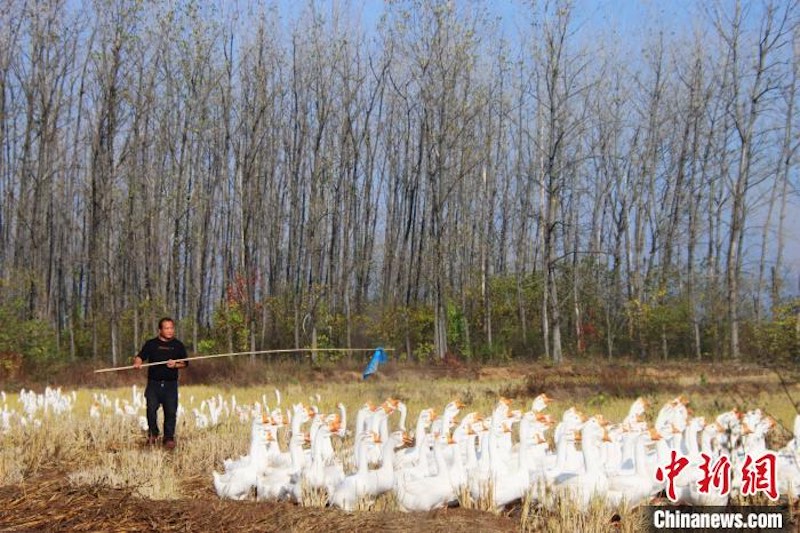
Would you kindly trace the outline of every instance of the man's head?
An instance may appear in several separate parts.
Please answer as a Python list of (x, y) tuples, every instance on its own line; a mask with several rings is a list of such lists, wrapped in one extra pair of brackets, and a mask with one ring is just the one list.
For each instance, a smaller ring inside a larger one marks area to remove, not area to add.
[(174, 322), (170, 317), (165, 317), (159, 320), (159, 337), (165, 340), (171, 340), (175, 335), (175, 327)]

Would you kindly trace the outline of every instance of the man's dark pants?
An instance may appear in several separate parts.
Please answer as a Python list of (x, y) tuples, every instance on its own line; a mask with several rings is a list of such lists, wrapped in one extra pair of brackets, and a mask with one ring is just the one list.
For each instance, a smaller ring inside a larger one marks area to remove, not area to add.
[(147, 406), (147, 418), (149, 429), (149, 435), (156, 437), (159, 435), (159, 431), (157, 419), (157, 411), (159, 406), (163, 406), (164, 418), (164, 441), (174, 439), (178, 401), (178, 381), (166, 381), (148, 380), (145, 395)]

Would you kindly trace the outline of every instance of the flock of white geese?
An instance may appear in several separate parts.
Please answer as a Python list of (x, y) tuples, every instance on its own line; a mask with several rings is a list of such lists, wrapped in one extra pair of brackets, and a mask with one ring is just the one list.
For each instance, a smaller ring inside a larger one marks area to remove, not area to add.
[[(464, 406), (456, 400), (447, 404), (439, 415), (432, 407), (420, 411), (411, 437), (406, 431), (407, 408), (403, 402), (391, 398), (379, 405), (366, 404), (358, 410), (352, 430), (348, 431), (345, 407), (339, 403), (338, 412), (325, 414), (315, 407), (296, 403), (284, 415), (280, 409), (266, 411), (252, 421), (249, 453), (237, 459), (226, 459), (223, 473), (213, 472), (214, 486), (219, 497), (239, 500), (250, 498), (254, 490), (257, 500), (284, 500), (302, 503), (306, 494), (323, 495), (316, 501), (350, 511), (367, 507), (381, 494), (393, 492), (402, 511), (425, 511), (456, 505), (467, 496), (489, 508), (500, 508), (527, 497), (548, 506), (565, 497), (585, 511), (595, 496), (609, 505), (637, 506), (648, 502), (665, 489), (665, 482), (656, 481), (656, 469), (668, 466), (673, 449), (690, 461), (673, 481), (678, 501), (693, 505), (727, 505), (729, 497), (742, 491), (741, 469), (747, 453), (756, 458), (768, 451), (777, 454), (778, 493), (791, 497), (800, 490), (800, 415), (795, 419), (793, 440), (779, 450), (768, 450), (765, 437), (776, 422), (758, 409), (746, 412), (730, 410), (709, 421), (693, 415), (682, 395), (663, 405), (652, 425), (646, 419), (647, 402), (640, 398), (633, 402), (623, 422), (611, 424), (600, 415), (588, 417), (574, 407), (566, 410), (558, 423), (546, 411), (551, 400), (544, 393), (534, 399), (529, 411), (513, 410), (509, 399), (501, 398), (488, 417), (472, 411), (455, 421)], [(704, 453), (713, 458), (728, 457), (733, 475), (730, 492), (724, 495), (712, 489), (707, 495), (698, 489)], [(353, 447), (342, 448), (345, 435), (352, 436)], [(279, 434), (288, 439), (288, 449), (281, 448)], [(400, 420), (390, 420), (396, 412)]]
[[(41, 428), (50, 415), (72, 415), (78, 399), (78, 392), (74, 390), (64, 392), (61, 387), (51, 387), (47, 386), (41, 394), (22, 388), (17, 395), (16, 402), (4, 390), (0, 390), (0, 433), (6, 433), (14, 429)], [(213, 428), (230, 419), (237, 420), (241, 423), (247, 423), (256, 416), (261, 417), (261, 403), (237, 403), (235, 394), (226, 399), (220, 393), (203, 399), (196, 399), (194, 395), (190, 395), (187, 400), (181, 399), (177, 412), (177, 419), (181, 429), (192, 427), (202, 430)], [(147, 431), (146, 402), (143, 389), (133, 384), (130, 389), (130, 398), (112, 396), (104, 392), (93, 392), (88, 414), (93, 419), (105, 419), (114, 418), (136, 426), (142, 431)], [(262, 395), (262, 403), (267, 404), (266, 395)], [(275, 391), (280, 405), (280, 390)]]
[[(500, 399), (488, 417), (472, 411), (457, 419), (464, 405), (454, 400), (438, 413), (431, 408), (420, 411), (410, 436), (406, 429), (408, 410), (404, 402), (390, 398), (379, 405), (363, 404), (349, 429), (345, 407), (340, 403), (335, 413), (326, 414), (314, 405), (295, 404), (283, 412), (280, 393), (276, 390), (278, 408), (269, 411), (266, 398), (252, 404), (238, 404), (234, 395), (229, 401), (218, 395), (199, 401), (189, 396), (186, 410), (179, 408), (178, 418), (200, 430), (212, 428), (228, 418), (251, 424), (249, 453), (237, 459), (226, 459), (223, 473), (213, 472), (214, 487), (221, 498), (248, 499), (254, 491), (258, 500), (277, 500), (332, 505), (348, 511), (367, 507), (381, 494), (393, 492), (400, 508), (409, 511), (425, 511), (458, 504), (469, 497), (483, 508), (501, 508), (526, 497), (544, 505), (553, 505), (557, 496), (566, 497), (585, 510), (594, 496), (611, 505), (640, 506), (665, 490), (665, 482), (656, 480), (656, 470), (669, 464), (674, 450), (690, 462), (673, 481), (677, 501), (693, 505), (724, 505), (742, 490), (742, 469), (747, 456), (756, 459), (769, 451), (775, 453), (778, 495), (791, 498), (800, 493), (800, 414), (795, 419), (792, 438), (785, 447), (770, 451), (765, 438), (776, 422), (759, 409), (743, 412), (733, 409), (710, 420), (693, 415), (682, 395), (664, 404), (653, 422), (646, 420), (647, 402), (640, 398), (633, 402), (625, 419), (613, 424), (598, 415), (589, 418), (574, 407), (566, 410), (558, 423), (546, 410), (551, 399), (541, 393), (527, 411), (512, 409), (510, 400)], [(19, 409), (8, 403), (5, 392), (0, 391), (0, 434), (17, 427), (39, 428), (49, 415), (71, 414), (78, 395), (49, 387), (39, 394), (21, 389), (18, 396)], [(91, 418), (120, 417), (146, 430), (143, 392), (133, 385), (130, 401), (95, 392), (88, 412)], [(702, 477), (703, 453), (715, 461), (725, 456), (731, 466), (730, 493), (701, 492), (698, 483)]]
[(26, 427), (38, 428), (42, 427), (42, 417), (51, 414), (58, 415), (71, 412), (78, 396), (75, 390), (65, 394), (60, 387), (52, 388), (47, 386), (42, 393), (37, 393), (31, 390), (20, 389), (17, 399), (20, 409), (9, 405), (8, 396), (4, 390), (0, 390), (0, 433), (6, 433), (14, 427), (28, 428)]

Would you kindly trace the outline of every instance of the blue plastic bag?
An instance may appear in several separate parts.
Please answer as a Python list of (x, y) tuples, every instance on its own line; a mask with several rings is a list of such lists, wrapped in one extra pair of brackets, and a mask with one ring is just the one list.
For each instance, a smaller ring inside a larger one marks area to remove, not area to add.
[(364, 371), (361, 379), (367, 379), (368, 376), (375, 373), (377, 371), (379, 364), (383, 364), (388, 361), (388, 357), (386, 353), (382, 347), (378, 347), (375, 351), (370, 361)]

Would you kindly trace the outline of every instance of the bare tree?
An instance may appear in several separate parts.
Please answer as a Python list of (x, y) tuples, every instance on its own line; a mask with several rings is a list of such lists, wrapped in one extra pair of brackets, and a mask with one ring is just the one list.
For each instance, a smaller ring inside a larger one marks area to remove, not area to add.
[[(764, 5), (764, 11), (757, 37), (756, 51), (752, 59), (752, 65), (744, 64), (749, 58), (741, 52), (744, 28), (742, 4), (737, 1), (733, 13), (728, 17), (719, 9), (715, 22), (718, 33), (727, 47), (726, 68), (730, 72), (726, 88), (727, 110), (731, 117), (738, 149), (738, 159), (734, 173), (730, 180), (731, 220), (727, 248), (726, 286), (730, 335), (730, 353), (733, 358), (740, 358), (739, 333), (739, 308), (742, 249), (748, 205), (748, 195), (753, 177), (753, 160), (757, 149), (754, 145), (758, 134), (757, 123), (767, 103), (772, 97), (778, 86), (772, 73), (777, 68), (773, 58), (777, 48), (783, 46), (787, 35), (787, 26), (792, 9), (792, 3), (780, 6), (770, 3)], [(745, 76), (745, 69), (752, 70), (752, 75)]]

